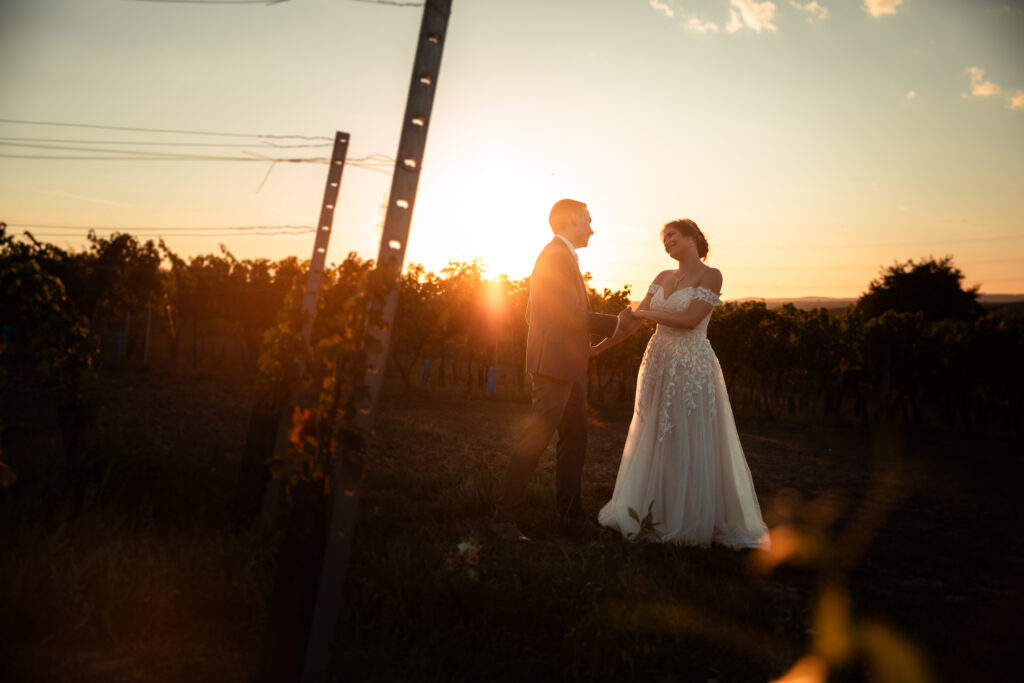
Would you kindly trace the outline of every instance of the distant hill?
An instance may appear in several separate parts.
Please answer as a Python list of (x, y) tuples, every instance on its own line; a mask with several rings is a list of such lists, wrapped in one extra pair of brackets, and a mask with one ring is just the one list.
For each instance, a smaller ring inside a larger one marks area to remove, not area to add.
[(1024, 302), (1024, 294), (981, 294), (978, 298), (979, 302), (984, 305)]
[[(848, 305), (857, 303), (858, 298), (839, 298), (815, 296), (784, 298), (749, 298), (733, 300), (739, 302), (755, 300), (760, 300), (765, 302), (769, 309), (776, 309), (787, 303), (791, 303), (798, 309), (807, 310), (818, 308), (824, 308), (830, 310), (844, 310)], [(979, 294), (978, 302), (987, 307), (1024, 302), (1024, 294)]]
[(837, 298), (808, 296), (810, 297), (784, 298), (751, 298), (736, 300), (740, 302), (754, 300), (761, 300), (765, 302), (769, 309), (776, 309), (787, 303), (793, 304), (797, 309), (808, 310), (816, 308), (823, 308), (831, 310), (838, 309), (844, 309), (851, 304), (856, 303), (857, 298)]

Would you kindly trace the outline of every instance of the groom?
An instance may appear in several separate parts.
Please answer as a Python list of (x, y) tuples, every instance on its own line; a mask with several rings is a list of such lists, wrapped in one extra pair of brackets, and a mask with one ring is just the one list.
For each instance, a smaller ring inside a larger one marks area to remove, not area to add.
[(554, 432), (558, 432), (556, 471), (556, 503), (560, 517), (566, 525), (581, 528), (587, 523), (580, 499), (582, 470), (587, 438), (585, 387), (592, 332), (607, 337), (613, 334), (619, 322), (616, 316), (593, 313), (578, 264), (576, 249), (587, 247), (592, 231), (590, 214), (585, 203), (562, 198), (550, 210), (549, 222), (555, 236), (539, 255), (530, 278), (530, 297), (527, 310), (528, 331), (525, 369), (532, 375), (532, 408), (524, 430), (513, 445), (502, 491), (490, 527), (497, 535), (508, 540), (528, 540), (516, 526), (516, 513), (525, 501), (527, 484)]

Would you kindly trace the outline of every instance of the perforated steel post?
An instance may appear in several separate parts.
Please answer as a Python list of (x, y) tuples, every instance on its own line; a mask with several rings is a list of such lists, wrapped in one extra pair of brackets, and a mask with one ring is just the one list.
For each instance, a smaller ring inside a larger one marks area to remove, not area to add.
[(348, 133), (336, 132), (334, 147), (327, 180), (309, 269), (307, 276), (306, 287), (302, 303), (303, 325), (300, 335), (304, 343), (309, 343), (323, 281), (325, 261), (333, 225), (334, 211), (340, 189), (340, 184), (346, 156), (349, 137)]
[(452, 0), (428, 0), (425, 6), (390, 194), (377, 261), (381, 283), (394, 285), (378, 310), (381, 325), (370, 325), (366, 333), (377, 341), (375, 348), (367, 346), (367, 370), (366, 383), (369, 388), (369, 396), (361, 411), (360, 422), (367, 429), (371, 429), (378, 404), (399, 293), (397, 285), (403, 265), (422, 164), (450, 10)]
[[(333, 219), (350, 137), (348, 133), (338, 131), (336, 135), (325, 187), (320, 216), (316, 232), (309, 270), (307, 271), (305, 291), (301, 305), (303, 323), (299, 333), (303, 346), (308, 346), (316, 316), (323, 280), (326, 257), (333, 226)], [(261, 514), (263, 526), (268, 527), (275, 517), (281, 492), (281, 480), (272, 477), (268, 480), (264, 494)], [(291, 410), (284, 410), (280, 416), (274, 446), (274, 454), (284, 453), (289, 447), (288, 437), (292, 419)], [(291, 387), (292, 397), (296, 396), (295, 387)]]
[[(367, 433), (371, 430), (376, 413), (399, 292), (398, 284), (404, 259), (422, 163), (451, 4), (451, 0), (427, 0), (422, 18), (412, 76), (374, 277), (376, 284), (392, 286), (382, 301), (370, 299), (371, 319), (376, 319), (380, 324), (368, 324), (365, 334), (377, 343), (366, 344), (368, 397), (361, 404), (357, 422)], [(337, 460), (333, 481), (334, 491), (331, 520), (310, 631), (302, 680), (306, 683), (326, 681), (330, 675), (331, 654), (337, 631), (337, 620), (342, 606), (342, 591), (355, 523), (362, 476), (362, 460), (342, 455)]]

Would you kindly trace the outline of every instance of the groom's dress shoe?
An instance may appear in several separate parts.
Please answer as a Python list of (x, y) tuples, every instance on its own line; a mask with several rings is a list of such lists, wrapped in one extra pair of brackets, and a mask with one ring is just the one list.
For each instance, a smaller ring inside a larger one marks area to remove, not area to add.
[(506, 521), (492, 521), (490, 524), (491, 531), (504, 540), (509, 541), (527, 541), (531, 540), (526, 535), (522, 533), (514, 522)]

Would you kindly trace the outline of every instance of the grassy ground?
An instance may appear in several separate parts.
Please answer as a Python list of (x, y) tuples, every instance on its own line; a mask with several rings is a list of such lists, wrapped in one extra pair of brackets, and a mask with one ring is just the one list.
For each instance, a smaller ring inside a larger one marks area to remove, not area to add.
[(251, 403), (251, 388), (234, 379), (123, 373), (90, 384), (87, 399), (100, 410), (85, 454), (92, 479), (81, 514), (73, 515), (63, 465), (52, 394), (34, 374), (17, 371), (9, 374), (2, 401), (5, 453), (20, 475), (14, 487), (0, 491), (0, 656), (6, 671), (0, 679), (11, 681), (136, 681), (143, 680), (244, 681), (253, 679), (273, 556), (273, 545), (251, 532), (230, 527), (228, 512)]
[[(627, 543), (608, 531), (584, 540), (563, 533), (554, 519), (552, 453), (546, 456), (532, 484), (521, 526), (536, 540), (527, 544), (502, 544), (485, 530), (510, 443), (529, 408), (526, 403), (423, 392), (387, 398), (372, 451), (348, 579), (338, 654), (348, 680), (555, 680), (766, 681), (781, 676), (798, 661), (811, 668), (832, 661), (830, 680), (1018, 680), (1022, 671), (1015, 649), (1021, 624), (1022, 535), (1015, 520), (1015, 492), (1022, 468), (1020, 441), (952, 433), (888, 431), (740, 419), (740, 431), (766, 518), (776, 535), (776, 555)], [(10, 376), (2, 401), (5, 451), (22, 476), (14, 488), (0, 491), (0, 656), (9, 680), (157, 681), (249, 681), (257, 676), (277, 539), (232, 526), (228, 511), (254, 388), (236, 377), (121, 374), (104, 378), (90, 389), (100, 411), (91, 449), (97, 474), (82, 513), (73, 518), (61, 496), (59, 443), (48, 395), (28, 376)], [(594, 406), (583, 501), (593, 516), (610, 495), (631, 407)], [(456, 562), (463, 541), (475, 545), (478, 563)]]

